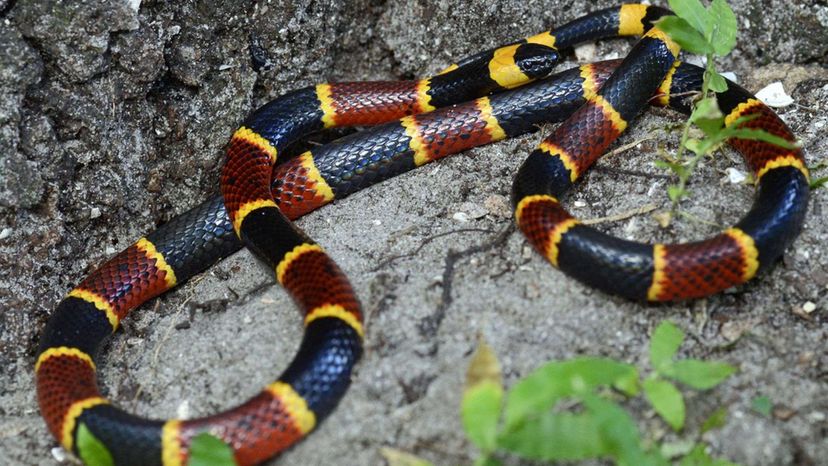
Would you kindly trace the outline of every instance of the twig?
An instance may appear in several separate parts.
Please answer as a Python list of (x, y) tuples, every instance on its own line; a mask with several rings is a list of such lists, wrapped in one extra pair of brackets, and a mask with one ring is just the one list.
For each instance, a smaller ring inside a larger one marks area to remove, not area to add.
[(621, 146), (605, 154), (602, 158), (602, 160), (606, 160), (608, 158), (622, 153), (634, 148), (643, 142), (655, 139), (655, 136), (647, 136), (637, 140)]

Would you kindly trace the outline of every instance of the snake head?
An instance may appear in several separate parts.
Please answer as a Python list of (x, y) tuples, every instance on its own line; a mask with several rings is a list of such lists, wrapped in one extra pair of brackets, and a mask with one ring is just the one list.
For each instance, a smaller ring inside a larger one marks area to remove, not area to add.
[(556, 49), (545, 45), (533, 43), (523, 43), (514, 51), (514, 62), (523, 73), (530, 78), (535, 79), (544, 78), (550, 74), (558, 63), (560, 59), (560, 55)]

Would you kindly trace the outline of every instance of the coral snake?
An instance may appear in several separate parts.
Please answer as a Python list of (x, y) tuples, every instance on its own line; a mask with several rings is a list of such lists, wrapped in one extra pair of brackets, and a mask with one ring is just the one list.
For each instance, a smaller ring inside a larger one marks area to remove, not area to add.
[[(638, 300), (661, 301), (704, 296), (743, 283), (774, 262), (800, 231), (808, 201), (808, 174), (801, 151), (740, 138), (728, 142), (743, 155), (759, 186), (754, 206), (737, 225), (706, 241), (671, 245), (648, 245), (615, 238), (584, 225), (564, 210), (557, 200), (613, 142), (648, 102), (688, 113), (691, 105), (686, 95), (701, 88), (703, 69), (676, 61), (678, 47), (651, 24), (670, 11), (658, 7), (628, 4), (592, 13), (551, 31), (469, 57), (428, 79), (416, 81), (323, 84), (285, 94), (254, 112), (231, 137), (221, 183), (222, 194), (182, 215), (144, 237), (94, 271), (59, 303), (42, 336), (35, 367), (39, 407), (50, 431), (65, 449), (78, 453), (77, 438), (80, 424), (102, 443), (118, 465), (186, 465), (191, 439), (200, 432), (211, 432), (232, 447), (238, 464), (256, 464), (279, 453), (304, 436), (331, 412), (345, 392), (362, 349), (363, 327), (359, 303), (345, 276), (322, 249), (288, 221), (348, 194), (436, 159), (479, 145), (534, 131), (541, 122), (564, 122), (523, 162), (513, 188), (515, 220), (532, 245), (554, 265), (579, 280), (607, 292)], [(285, 372), (256, 396), (225, 412), (199, 419), (162, 421), (140, 418), (114, 406), (98, 392), (94, 357), (100, 344), (134, 308), (193, 276), (244, 245), (268, 263), (304, 313), (305, 333), (299, 352)], [(736, 84), (730, 83), (728, 90), (717, 97), (727, 123), (762, 129), (793, 142), (793, 134), (773, 112)], [(586, 65), (547, 77), (559, 59), (558, 50), (601, 37), (643, 35), (626, 59)], [(277, 156), (285, 147), (312, 132), (338, 126), (377, 125), (327, 145), (277, 163)]]

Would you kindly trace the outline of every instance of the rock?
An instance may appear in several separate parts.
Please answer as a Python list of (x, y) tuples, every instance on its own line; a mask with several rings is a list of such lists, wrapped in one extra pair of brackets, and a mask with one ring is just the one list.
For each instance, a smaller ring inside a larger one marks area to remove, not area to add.
[(30, 208), (38, 204), (43, 194), (43, 181), (35, 165), (17, 150), (20, 139), (18, 128), (21, 118), (20, 108), (27, 88), (38, 80), (42, 71), (42, 64), (36, 51), (26, 42), (18, 31), (6, 24), (0, 23), (0, 206), (9, 207)]
[(83, 81), (106, 70), (109, 65), (109, 48), (110, 32), (134, 30), (139, 27), (138, 12), (123, 0), (109, 0), (89, 2), (67, 2), (56, 0), (18, 1), (12, 11), (12, 19), (26, 37), (34, 40), (41, 44), (55, 65), (73, 81)]

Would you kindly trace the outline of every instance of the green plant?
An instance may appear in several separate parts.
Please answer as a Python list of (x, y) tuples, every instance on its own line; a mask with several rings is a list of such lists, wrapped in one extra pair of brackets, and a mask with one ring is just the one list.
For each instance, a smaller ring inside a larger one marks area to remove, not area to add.
[(204, 432), (199, 434), (193, 438), (190, 447), (190, 455), (186, 466), (236, 466), (232, 449), (222, 440), (208, 433)]
[[(828, 177), (820, 177), (820, 178), (811, 179), (810, 188), (814, 190), (828, 186)], [(821, 162), (814, 164), (811, 168), (812, 173), (825, 169), (828, 165), (828, 160), (822, 160)]]
[(78, 426), (77, 439), (77, 448), (80, 459), (88, 466), (110, 466), (114, 465), (114, 461), (110, 453), (103, 443), (95, 437), (85, 424), (81, 422)]
[[(676, 156), (656, 163), (659, 167), (672, 171), (678, 178), (678, 183), (668, 186), (668, 196), (672, 202), (671, 216), (679, 212), (679, 203), (690, 194), (687, 185), (690, 176), (701, 159), (705, 156), (711, 154), (732, 137), (763, 141), (788, 148), (795, 148), (797, 145), (763, 130), (741, 127), (750, 117), (739, 118), (727, 125), (716, 99), (716, 92), (725, 92), (728, 88), (727, 82), (715, 69), (715, 59), (729, 54), (736, 45), (737, 25), (736, 16), (725, 0), (712, 0), (707, 8), (699, 0), (669, 0), (669, 4), (676, 16), (666, 16), (655, 25), (666, 33), (686, 51), (706, 57), (706, 66), (701, 93), (693, 105), (693, 110), (683, 128), (679, 147)], [(691, 129), (694, 125), (701, 130), (702, 137), (691, 137)], [(694, 154), (689, 158), (685, 156), (685, 149)]]
[(772, 413), (773, 404), (770, 398), (766, 396), (757, 396), (752, 400), (751, 404), (751, 408), (756, 412), (761, 415), (765, 417), (770, 417)]
[[(194, 437), (190, 445), (190, 453), (187, 466), (236, 466), (232, 449), (222, 440), (206, 432)], [(95, 437), (85, 424), (79, 423), (77, 438), (79, 456), (87, 466), (113, 466), (114, 462), (110, 453), (100, 440)]]
[[(721, 383), (736, 370), (730, 365), (693, 359), (675, 359), (676, 354), (684, 339), (684, 333), (670, 322), (662, 322), (653, 333), (650, 344), (651, 373), (642, 379), (636, 366), (606, 358), (580, 357), (565, 361), (549, 362), (518, 382), (507, 392), (503, 389), (497, 357), (485, 342), (481, 342), (469, 368), (461, 408), (462, 425), (469, 439), (481, 452), (474, 465), (499, 465), (497, 458), (506, 455), (532, 460), (551, 462), (607, 458), (619, 465), (636, 466), (663, 466), (677, 460), (681, 466), (725, 466), (733, 463), (711, 458), (706, 451), (706, 445), (697, 441), (700, 434), (723, 425), (726, 417), (725, 409), (716, 410), (703, 424), (700, 433), (687, 436), (681, 443), (665, 444), (642, 438), (634, 419), (619, 403), (642, 393), (660, 417), (677, 433), (684, 429), (686, 407), (684, 397), (675, 382), (697, 390), (707, 390)], [(392, 450), (383, 450), (391, 466), (428, 465), (424, 460)]]

